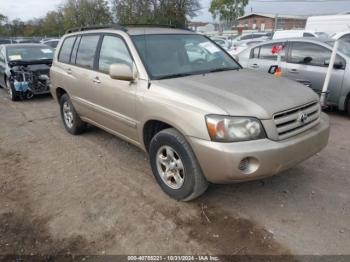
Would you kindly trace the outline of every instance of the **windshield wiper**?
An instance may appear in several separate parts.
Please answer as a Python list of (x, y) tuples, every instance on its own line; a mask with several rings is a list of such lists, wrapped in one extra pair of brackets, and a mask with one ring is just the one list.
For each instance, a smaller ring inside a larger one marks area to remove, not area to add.
[(216, 69), (210, 70), (209, 73), (220, 72), (226, 71), (237, 70), (238, 72), (239, 68), (218, 68)]
[(177, 74), (173, 74), (162, 76), (157, 78), (157, 80), (161, 80), (166, 79), (175, 78), (189, 76), (194, 75), (191, 73), (179, 73)]

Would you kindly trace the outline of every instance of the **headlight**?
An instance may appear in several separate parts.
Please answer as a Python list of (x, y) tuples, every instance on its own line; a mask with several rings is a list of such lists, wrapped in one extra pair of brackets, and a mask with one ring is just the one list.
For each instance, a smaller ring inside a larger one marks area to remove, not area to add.
[(236, 117), (217, 115), (207, 115), (206, 120), (208, 131), (212, 141), (223, 142), (237, 142), (242, 141), (255, 140), (259, 139), (266, 138), (266, 135), (261, 123), (258, 119), (250, 117)]

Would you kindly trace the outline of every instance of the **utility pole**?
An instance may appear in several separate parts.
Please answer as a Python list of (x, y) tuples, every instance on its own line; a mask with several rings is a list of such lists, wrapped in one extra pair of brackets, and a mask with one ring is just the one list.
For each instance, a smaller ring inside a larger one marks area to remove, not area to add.
[(327, 98), (329, 85), (334, 67), (335, 62), (339, 45), (339, 40), (336, 40), (334, 44), (333, 50), (331, 55), (331, 59), (330, 59), (326, 76), (320, 99), (320, 101), (321, 105), (323, 108), (327, 106)]
[(276, 32), (278, 28), (277, 25), (278, 27), (278, 14), (276, 14), (275, 17), (274, 30), (273, 32)]

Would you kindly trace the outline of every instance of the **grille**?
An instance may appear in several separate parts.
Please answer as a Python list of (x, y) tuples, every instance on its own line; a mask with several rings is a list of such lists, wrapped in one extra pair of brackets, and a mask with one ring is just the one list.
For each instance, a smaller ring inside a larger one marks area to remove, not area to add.
[(274, 123), (275, 123), (279, 139), (282, 140), (293, 136), (301, 133), (317, 125), (320, 121), (320, 113), (321, 111), (319, 102), (313, 102), (313, 103), (279, 113), (275, 114), (274, 119)]

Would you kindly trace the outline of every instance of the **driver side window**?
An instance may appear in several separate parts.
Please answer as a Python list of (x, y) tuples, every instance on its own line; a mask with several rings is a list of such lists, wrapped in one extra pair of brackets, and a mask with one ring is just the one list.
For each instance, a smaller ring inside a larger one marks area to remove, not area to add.
[(112, 64), (124, 64), (132, 68), (133, 61), (129, 52), (129, 51), (124, 42), (120, 37), (116, 36), (106, 35), (103, 40), (100, 53), (98, 67), (99, 65), (99, 71), (106, 73), (108, 73), (109, 69)]

